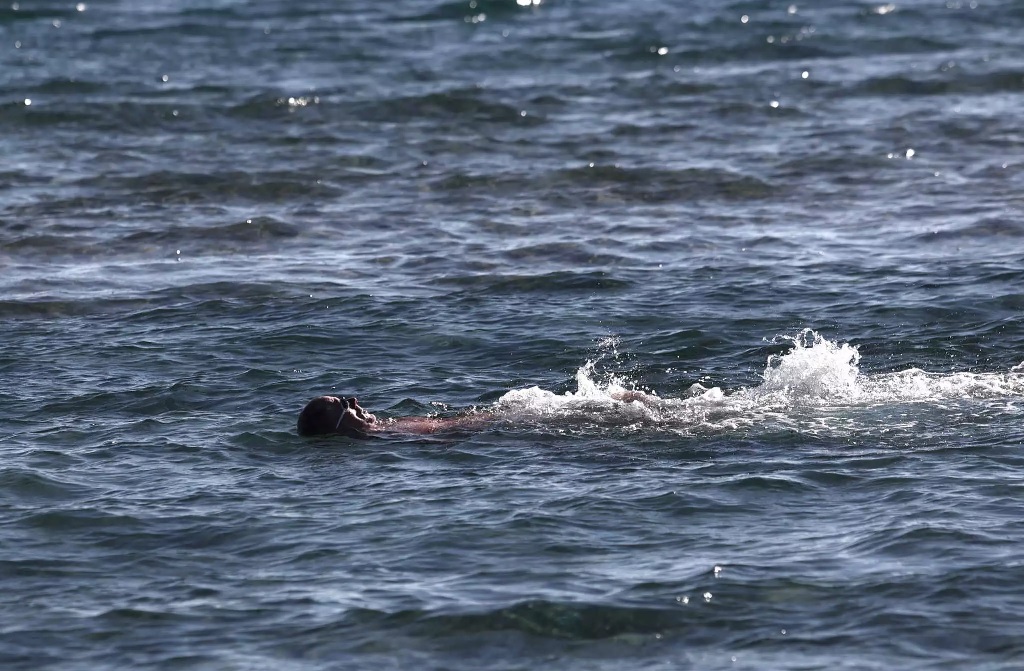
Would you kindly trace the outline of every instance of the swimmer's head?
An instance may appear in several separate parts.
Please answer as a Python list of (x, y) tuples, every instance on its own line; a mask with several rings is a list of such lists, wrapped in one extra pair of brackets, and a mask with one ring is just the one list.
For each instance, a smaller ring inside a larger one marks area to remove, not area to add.
[(350, 437), (364, 438), (366, 433), (371, 430), (376, 418), (359, 406), (356, 397), (344, 399), (332, 396), (321, 396), (313, 399), (300, 412), (297, 423), (297, 430), (300, 436), (310, 436), (334, 434), (342, 434)]

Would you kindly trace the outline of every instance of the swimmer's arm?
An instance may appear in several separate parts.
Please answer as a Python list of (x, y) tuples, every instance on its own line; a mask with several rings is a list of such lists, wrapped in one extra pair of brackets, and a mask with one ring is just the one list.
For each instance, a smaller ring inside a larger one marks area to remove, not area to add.
[(431, 434), (454, 430), (479, 430), (485, 428), (494, 418), (494, 413), (488, 412), (476, 412), (469, 414), (448, 418), (434, 417), (403, 417), (380, 421), (371, 425), (371, 431), (386, 431), (399, 433), (422, 434)]

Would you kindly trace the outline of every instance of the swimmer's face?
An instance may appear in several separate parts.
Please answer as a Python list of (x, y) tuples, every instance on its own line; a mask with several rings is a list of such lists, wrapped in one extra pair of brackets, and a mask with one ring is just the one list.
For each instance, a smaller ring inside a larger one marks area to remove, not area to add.
[(367, 412), (359, 406), (357, 398), (351, 397), (344, 399), (337, 397), (329, 396), (324, 399), (330, 406), (336, 418), (336, 432), (345, 433), (349, 430), (355, 430), (363, 432), (371, 431), (371, 425), (376, 422), (375, 416)]
[(351, 397), (345, 399), (333, 396), (321, 396), (310, 401), (300, 414), (297, 427), (300, 435), (319, 435), (339, 433), (353, 437), (362, 437), (362, 433), (368, 432), (376, 421), (375, 417), (359, 406), (357, 398)]

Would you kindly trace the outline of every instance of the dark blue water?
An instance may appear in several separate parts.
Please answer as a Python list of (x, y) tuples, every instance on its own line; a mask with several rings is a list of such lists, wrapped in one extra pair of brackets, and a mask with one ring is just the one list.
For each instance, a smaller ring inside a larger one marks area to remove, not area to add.
[[(0, 7), (0, 667), (7, 669), (1012, 669), (1024, 666), (1024, 455), (1024, 49), (1024, 8), (1016, 1), (866, 3), (470, 1), (18, 2)], [(312, 395), (352, 393), (381, 417), (494, 413), (482, 428), (364, 441), (296, 437), (295, 415)]]

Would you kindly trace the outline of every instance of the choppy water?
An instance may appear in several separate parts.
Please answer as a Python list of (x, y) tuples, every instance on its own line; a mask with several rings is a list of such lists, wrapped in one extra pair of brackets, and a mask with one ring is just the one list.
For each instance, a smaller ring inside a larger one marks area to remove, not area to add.
[[(0, 325), (0, 664), (5, 669), (1010, 669), (1024, 666), (1024, 456), (1024, 133), (1024, 10), (1019, 2), (639, 2), (507, 1), (18, 2), (0, 7)], [(298, 439), (294, 416), (311, 395), (352, 392), (383, 417), (491, 410), (498, 418), (483, 430), (367, 442)], [(612, 401), (622, 389), (648, 392), (641, 402)]]

